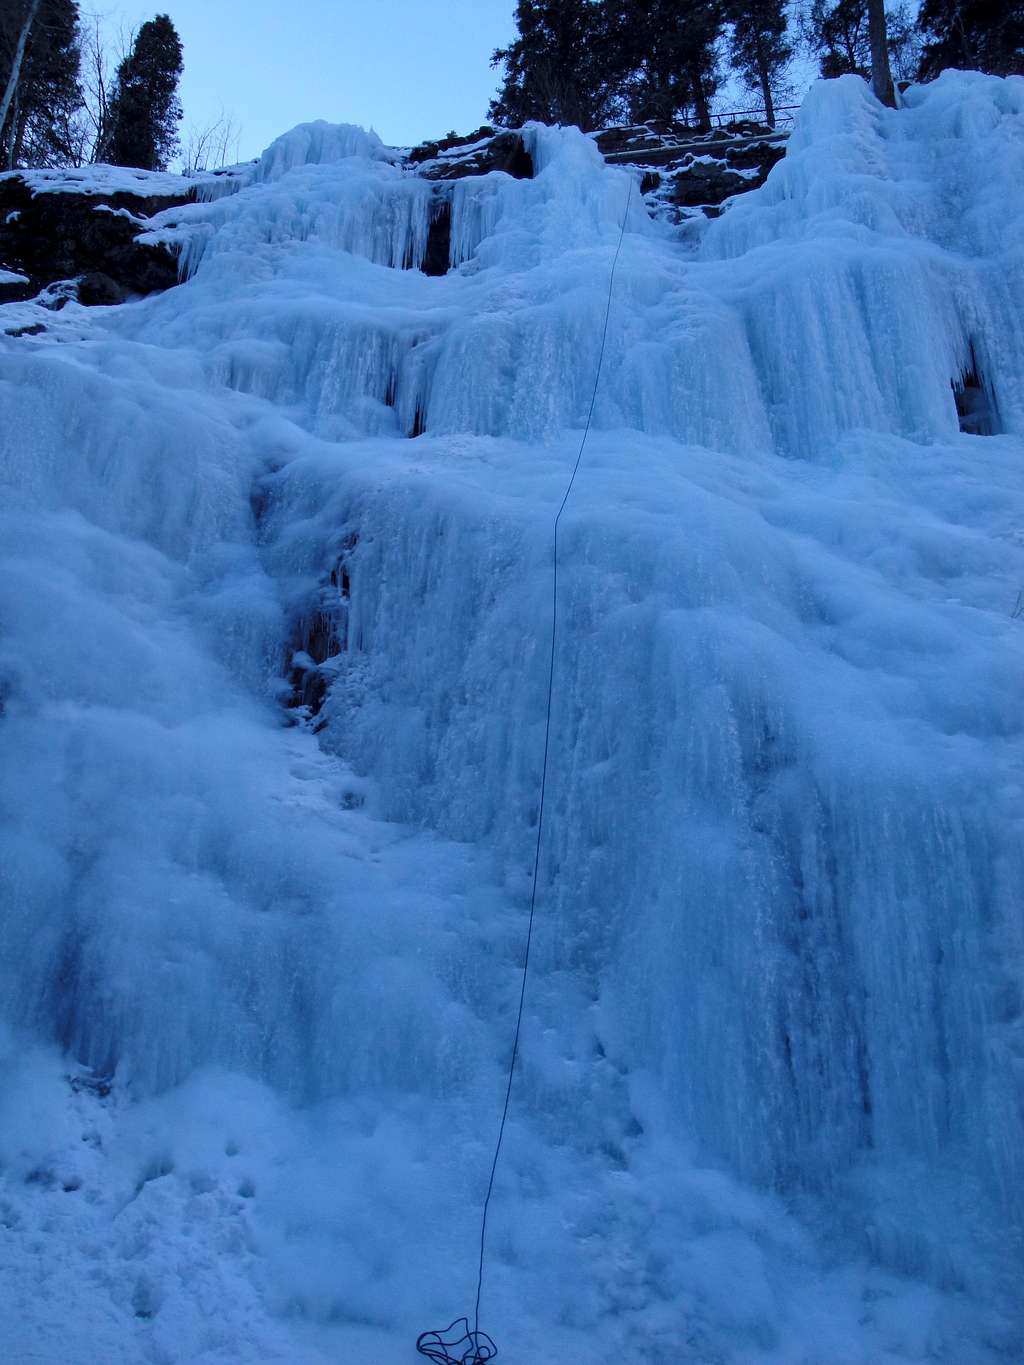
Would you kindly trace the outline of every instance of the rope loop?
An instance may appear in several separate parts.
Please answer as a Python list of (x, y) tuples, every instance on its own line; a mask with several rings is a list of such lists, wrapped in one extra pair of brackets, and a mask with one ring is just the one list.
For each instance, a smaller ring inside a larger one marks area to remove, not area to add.
[(478, 1330), (470, 1330), (468, 1318), (462, 1316), (440, 1331), (425, 1331), (417, 1338), (416, 1350), (437, 1365), (483, 1365), (497, 1357), (497, 1346), (487, 1334)]

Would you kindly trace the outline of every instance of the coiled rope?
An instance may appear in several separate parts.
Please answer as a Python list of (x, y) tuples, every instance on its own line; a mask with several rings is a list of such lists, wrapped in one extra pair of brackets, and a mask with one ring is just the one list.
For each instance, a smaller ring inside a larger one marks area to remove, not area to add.
[(504, 1136), (519, 1049), (537, 899), (550, 747), (558, 615), (558, 537), (559, 525), (577, 476), (590, 432), (605, 354), (616, 271), (625, 231), (633, 185), (630, 177), (619, 235), (609, 274), (607, 298), (592, 394), (583, 433), (573, 468), (553, 522), (553, 560), (551, 625), (544, 742), (529, 913), (517, 1013), (505, 1095), (481, 1218), (478, 1271), (473, 1326), (471, 1330), (467, 1318), (459, 1318), (443, 1330), (422, 1332), (416, 1342), (417, 1351), (439, 1365), (485, 1365), (497, 1355), (497, 1348), (492, 1339), (479, 1328), (488, 1213)]

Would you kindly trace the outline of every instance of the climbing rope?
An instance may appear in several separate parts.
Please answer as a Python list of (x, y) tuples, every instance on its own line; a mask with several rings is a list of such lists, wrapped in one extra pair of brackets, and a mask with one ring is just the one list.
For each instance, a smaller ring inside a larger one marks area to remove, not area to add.
[(426, 1331), (417, 1338), (417, 1351), (438, 1365), (483, 1365), (497, 1356), (497, 1348), (491, 1338), (479, 1328), (488, 1213), (508, 1115), (520, 1040), (536, 906), (549, 760), (558, 613), (558, 531), (561, 518), (573, 488), (590, 432), (604, 359), (616, 271), (623, 240), (633, 186), (630, 178), (620, 231), (609, 275), (607, 299), (593, 389), (584, 429), (573, 468), (553, 522), (553, 561), (551, 625), (544, 743), (529, 913), (519, 999), (504, 1101), (481, 1218), (478, 1270), (473, 1329), (469, 1328), (468, 1318), (460, 1318), (441, 1331)]
[(497, 1347), (488, 1335), (475, 1329), (470, 1331), (467, 1317), (463, 1317), (456, 1320), (440, 1331), (426, 1331), (418, 1337), (416, 1345), (419, 1353), (439, 1365), (480, 1365), (493, 1359), (497, 1354)]

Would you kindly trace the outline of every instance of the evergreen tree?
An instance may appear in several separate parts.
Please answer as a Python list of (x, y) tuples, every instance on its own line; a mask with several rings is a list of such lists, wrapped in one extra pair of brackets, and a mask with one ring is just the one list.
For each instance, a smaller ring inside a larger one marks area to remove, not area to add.
[(627, 46), (633, 58), (634, 73), (629, 86), (629, 114), (636, 121), (665, 120), (693, 116), (700, 127), (711, 127), (710, 103), (719, 85), (718, 44), (725, 25), (725, 0), (629, 0), (620, 7), (619, 20), (622, 32), (628, 34)]
[(946, 67), (973, 69), (999, 75), (1024, 74), (1024, 5), (1018, 0), (923, 0), (919, 18), (920, 27), (927, 40), (921, 54), (920, 74), (923, 79), (931, 79)]
[(9, 7), (0, 13), (0, 58), (4, 75), (2, 91), (0, 95), (0, 135), (5, 129), (17, 96), (23, 70), (25, 52), (40, 6), (40, 0), (27, 0), (22, 8)]
[(0, 151), (3, 167), (63, 165), (75, 160), (72, 143), (74, 119), (82, 101), (79, 83), (78, 7), (74, 0), (30, 0), (0, 10)]
[(119, 65), (109, 108), (108, 130), (101, 153), (103, 159), (113, 164), (151, 169), (164, 169), (178, 147), (178, 126), (183, 115), (176, 90), (183, 67), (181, 42), (170, 18), (164, 13), (141, 25), (130, 54)]
[(920, 62), (922, 43), (917, 20), (917, 6), (910, 4), (908, 0), (886, 6), (887, 42), (892, 77), (898, 81), (912, 81), (916, 78)]
[(785, 0), (732, 0), (726, 14), (734, 26), (729, 48), (732, 64), (751, 89), (759, 90), (764, 103), (766, 120), (770, 128), (775, 126), (773, 88), (793, 54), (792, 46), (787, 40)]
[(515, 17), (518, 36), (509, 47), (494, 51), (491, 65), (504, 67), (504, 81), (488, 112), (491, 119), (499, 123), (518, 125), (532, 118), (549, 123), (575, 124), (586, 130), (609, 123), (621, 109), (620, 89), (626, 74), (622, 55), (614, 40), (614, 26), (608, 5), (600, 0), (518, 0)]
[(807, 49), (818, 60), (820, 75), (828, 79), (852, 72), (867, 77), (870, 69), (870, 49), (866, 0), (814, 0), (802, 19), (802, 31)]
[[(851, 72), (869, 78), (872, 72), (869, 0), (814, 0), (801, 17), (800, 26), (804, 45), (809, 54), (818, 60), (820, 74), (827, 79)], [(885, 48), (891, 70), (898, 79), (910, 79), (915, 72), (919, 45), (912, 13), (905, 0), (885, 7)]]

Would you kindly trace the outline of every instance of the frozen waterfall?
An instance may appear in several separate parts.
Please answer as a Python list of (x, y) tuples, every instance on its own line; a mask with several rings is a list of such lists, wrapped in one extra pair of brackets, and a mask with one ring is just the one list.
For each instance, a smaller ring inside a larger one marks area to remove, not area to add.
[[(409, 1361), (415, 1333), (470, 1308), (479, 1209), (500, 1108), (520, 970), (544, 719), (553, 519), (586, 417), (628, 181), (578, 131), (528, 127), (534, 179), (494, 173), (451, 186), (450, 271), (422, 274), (435, 192), (398, 155), (361, 130), (313, 123), (275, 142), (239, 191), (164, 215), (183, 259), (180, 287), (119, 309), (66, 308), (45, 336), (0, 339), (0, 1050), (0, 1325), (13, 1362)], [(1024, 81), (949, 72), (890, 112), (853, 76), (812, 87), (783, 162), (720, 218), (684, 235), (629, 203), (593, 433), (562, 530), (561, 617), (541, 898), (519, 1073), (495, 1199), (483, 1320), (507, 1358), (610, 1362), (999, 1362), (1024, 1356), (1024, 917), (1024, 622), (1013, 614), (1024, 577)], [(967, 376), (984, 396), (988, 435), (961, 431), (955, 394)]]

